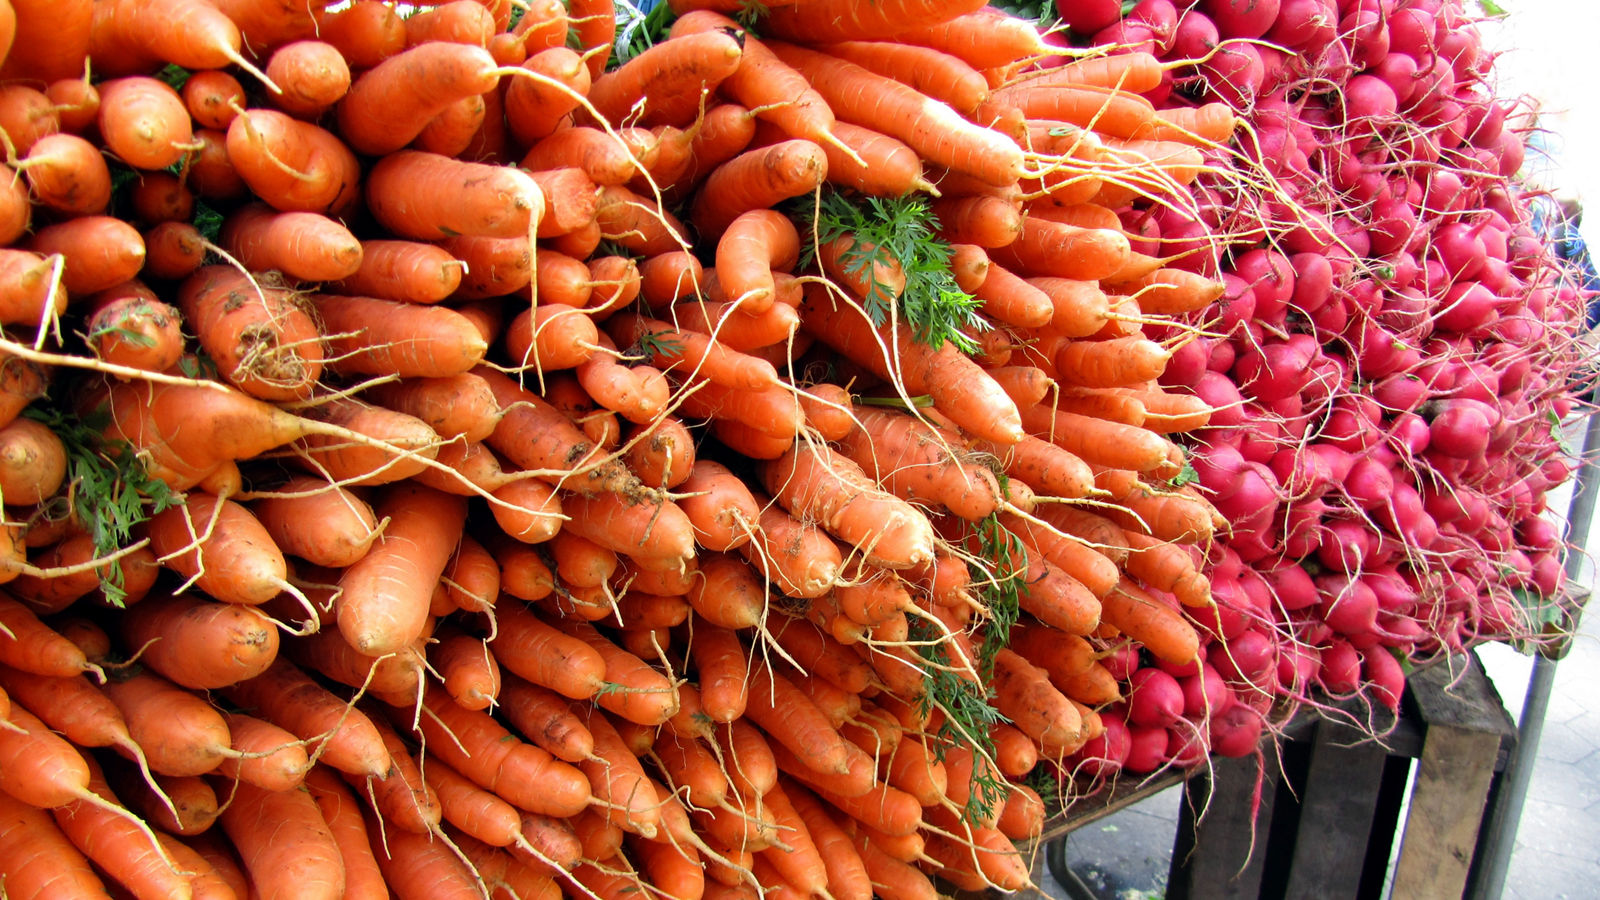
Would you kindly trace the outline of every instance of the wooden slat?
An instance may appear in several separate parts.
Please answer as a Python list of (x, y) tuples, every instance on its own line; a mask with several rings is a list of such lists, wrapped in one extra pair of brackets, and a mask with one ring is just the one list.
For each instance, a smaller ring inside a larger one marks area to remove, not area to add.
[(1316, 729), (1307, 778), (1299, 806), (1299, 820), (1285, 897), (1356, 897), (1360, 885), (1379, 800), (1386, 750), (1348, 725), (1324, 720)]
[(1410, 686), (1425, 727), (1424, 742), (1393, 880), (1393, 900), (1415, 900), (1463, 896), (1488, 792), (1502, 744), (1516, 732), (1475, 658), (1463, 668), (1441, 666), (1412, 675)]
[[(1260, 852), (1273, 821), (1272, 799), (1276, 791), (1277, 768), (1270, 765), (1264, 773), (1257, 758), (1214, 758), (1209, 776), (1203, 768), (1186, 785), (1165, 897), (1171, 900), (1245, 900), (1259, 895), (1265, 854)], [(1252, 799), (1255, 795), (1258, 776), (1263, 778), (1259, 815), (1253, 818)], [(1204, 818), (1196, 823), (1197, 812), (1204, 810)]]

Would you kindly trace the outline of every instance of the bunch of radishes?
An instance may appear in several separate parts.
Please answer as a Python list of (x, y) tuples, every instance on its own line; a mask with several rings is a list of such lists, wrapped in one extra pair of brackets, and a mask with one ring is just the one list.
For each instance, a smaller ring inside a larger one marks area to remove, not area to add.
[(1563, 574), (1561, 529), (1545, 517), (1547, 491), (1567, 478), (1574, 462), (1560, 445), (1560, 426), (1574, 407), (1584, 303), (1529, 220), (1529, 200), (1514, 181), (1525, 151), (1516, 107), (1497, 97), (1475, 23), (1454, 0), (1200, 0), (1187, 10), (1169, 0), (1142, 0), (1123, 18), (1118, 2), (1062, 1), (1061, 17), (1088, 44), (1118, 44), (1175, 62), (1161, 88), (1145, 95), (1160, 107), (1224, 100), (1245, 115), (1250, 126), (1213, 154), (1196, 209), (1137, 203), (1122, 214), (1141, 251), (1159, 256), (1190, 252), (1178, 263), (1221, 275), (1228, 285), (1223, 312), (1177, 352), (1162, 382), (1191, 388), (1218, 409), (1193, 451), (1192, 466), (1233, 530), (1211, 555), (1215, 617), (1204, 624), (1212, 640), (1203, 672), (1120, 661), (1129, 688), (1125, 722), (1082, 753), (1083, 769), (1145, 771), (1192, 762), (1204, 738), (1221, 754), (1251, 753), (1270, 706), (1360, 695), (1394, 709), (1404, 686), (1404, 665), (1479, 642), (1538, 634), (1530, 604), (1560, 595)]

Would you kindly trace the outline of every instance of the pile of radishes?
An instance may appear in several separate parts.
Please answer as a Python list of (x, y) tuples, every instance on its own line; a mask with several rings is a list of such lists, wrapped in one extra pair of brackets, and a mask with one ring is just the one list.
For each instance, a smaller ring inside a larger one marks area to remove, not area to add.
[(1221, 314), (1175, 354), (1162, 383), (1190, 388), (1219, 409), (1193, 449), (1193, 470), (1233, 530), (1210, 554), (1215, 611), (1205, 667), (1180, 670), (1113, 655), (1128, 694), (1124, 717), (1106, 715), (1107, 735), (1081, 754), (1080, 769), (1099, 774), (1120, 767), (1139, 772), (1194, 762), (1206, 746), (1222, 755), (1253, 752), (1269, 709), (1357, 696), (1395, 709), (1404, 685), (1404, 666), (1481, 642), (1537, 635), (1529, 600), (1557, 597), (1562, 587), (1562, 532), (1545, 517), (1547, 492), (1572, 471), (1558, 432), (1574, 406), (1585, 298), (1566, 281), (1515, 180), (1524, 156), (1522, 116), (1496, 93), (1475, 23), (1455, 0), (1201, 0), (1188, 10), (1170, 0), (1143, 0), (1122, 18), (1118, 2), (1061, 1), (1059, 11), (1081, 46), (1119, 44), (1175, 63), (1161, 87), (1145, 95), (1159, 107), (1226, 101), (1249, 120), (1231, 146), (1213, 151), (1193, 209), (1135, 203), (1122, 216), (1140, 251), (1159, 256), (1191, 252), (1176, 264), (1221, 274), (1228, 287)]

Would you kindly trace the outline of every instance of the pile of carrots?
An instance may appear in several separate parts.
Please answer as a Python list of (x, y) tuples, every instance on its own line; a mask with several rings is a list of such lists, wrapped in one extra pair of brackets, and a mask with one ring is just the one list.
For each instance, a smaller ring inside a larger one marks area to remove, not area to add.
[(1196, 662), (1200, 642), (1189, 612), (1212, 605), (1201, 549), (1224, 523), (1196, 488), (1173, 436), (1205, 426), (1211, 409), (1156, 382), (1222, 284), (1133, 250), (1116, 212), (1136, 201), (1190, 207), (1204, 148), (1229, 140), (1235, 117), (1221, 104), (1162, 113), (1118, 87), (1140, 56), (1061, 61), (1029, 22), (969, 3), (807, 1), (734, 23), (737, 2), (674, 3), (670, 33), (624, 60), (611, 57), (616, 20), (609, 0), (461, 0), (402, 12), (376, 0), (337, 5), (209, 0), (0, 0), (0, 126), (8, 170), (0, 184), (0, 495), (0, 870), (8, 896), (264, 897), (935, 897), (935, 884), (1020, 889), (1031, 883), (1024, 848), (1046, 819), (1039, 773), (1096, 739), (1124, 688), (1105, 661), (1135, 646), (1176, 667)]

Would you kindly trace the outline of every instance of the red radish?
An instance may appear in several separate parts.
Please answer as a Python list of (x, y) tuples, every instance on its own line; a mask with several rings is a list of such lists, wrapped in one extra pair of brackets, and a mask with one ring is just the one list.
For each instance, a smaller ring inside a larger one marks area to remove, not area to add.
[(1197, 7), (1214, 21), (1219, 32), (1227, 38), (1257, 38), (1266, 34), (1278, 17), (1280, 6), (1279, 0), (1201, 0)]
[(1129, 726), (1129, 749), (1124, 761), (1124, 768), (1130, 771), (1143, 774), (1151, 773), (1161, 768), (1165, 761), (1168, 741), (1166, 729)]
[(1087, 741), (1077, 754), (1075, 768), (1092, 777), (1103, 778), (1112, 776), (1121, 770), (1132, 749), (1132, 737), (1128, 727), (1119, 715), (1109, 713), (1102, 715), (1103, 729), (1101, 734)]
[(1179, 684), (1183, 693), (1183, 704), (1182, 715), (1192, 721), (1199, 721), (1208, 716), (1216, 716), (1224, 713), (1232, 702), (1232, 694), (1227, 688), (1220, 673), (1209, 664), (1202, 664), (1199, 674), (1179, 678)]
[(1184, 713), (1185, 695), (1176, 678), (1157, 668), (1141, 668), (1131, 675), (1128, 697), (1129, 721), (1133, 724), (1153, 728), (1170, 728)]
[(1238, 758), (1247, 756), (1255, 752), (1260, 745), (1264, 730), (1264, 720), (1261, 714), (1244, 703), (1235, 703), (1226, 706), (1221, 716), (1214, 716), (1209, 723), (1210, 750), (1220, 756)]

